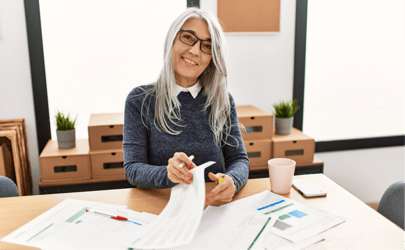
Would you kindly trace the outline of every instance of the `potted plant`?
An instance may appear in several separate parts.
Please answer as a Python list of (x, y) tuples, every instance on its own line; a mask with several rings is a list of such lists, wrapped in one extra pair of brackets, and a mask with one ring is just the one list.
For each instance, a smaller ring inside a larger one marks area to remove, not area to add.
[(56, 118), (57, 132), (56, 130), (57, 134), (58, 147), (62, 149), (67, 149), (76, 147), (75, 146), (75, 129), (76, 117), (73, 121), (68, 115), (65, 116), (62, 112), (58, 112), (55, 117)]
[(273, 106), (275, 110), (275, 124), (276, 134), (284, 135), (289, 134), (291, 134), (291, 131), (293, 123), (293, 116), (297, 110), (301, 107), (299, 107), (296, 100), (291, 101), (287, 102), (282, 101), (278, 104), (273, 105)]

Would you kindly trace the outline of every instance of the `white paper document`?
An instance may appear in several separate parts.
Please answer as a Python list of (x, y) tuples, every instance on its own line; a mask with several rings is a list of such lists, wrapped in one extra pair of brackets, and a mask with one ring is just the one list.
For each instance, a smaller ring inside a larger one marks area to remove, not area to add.
[(301, 242), (317, 235), (339, 224), (343, 223), (345, 219), (339, 216), (327, 212), (295, 201), (273, 193), (268, 190), (266, 199), (255, 202), (255, 207), (257, 210), (265, 215), (274, 216), (278, 218), (271, 232), (293, 242)]
[(138, 249), (161, 249), (178, 247), (189, 243), (192, 241), (195, 234), (200, 223), (204, 208), (205, 200), (205, 185), (204, 170), (216, 162), (210, 161), (191, 170), (194, 179), (190, 185), (177, 185), (172, 188), (169, 202), (161, 213), (153, 222), (143, 229), (143, 235), (134, 235), (132, 243), (128, 245), (128, 247)]
[(284, 249), (295, 250), (303, 249), (319, 242), (325, 239), (325, 237), (321, 234), (315, 236), (300, 242), (292, 242), (270, 232), (262, 244), (262, 247), (267, 250), (275, 250)]
[(256, 246), (260, 246), (265, 239), (269, 231), (275, 222), (276, 220), (258, 213), (243, 211), (229, 207), (220, 207), (208, 206), (204, 211), (202, 221), (199, 226), (196, 235), (191, 243), (182, 247), (175, 249), (256, 249)]
[(266, 190), (258, 194), (233, 202), (227, 204), (222, 206), (228, 206), (248, 211), (255, 211), (268, 216), (276, 217), (277, 220), (270, 232), (284, 238), (292, 242), (302, 242), (315, 236), (345, 221), (345, 219), (327, 212), (295, 201)]
[(83, 223), (75, 224), (74, 227), (67, 227), (55, 234), (51, 236), (45, 241), (41, 243), (42, 249), (57, 249), (61, 250), (82, 249), (90, 250), (88, 249), (120, 249), (125, 250), (127, 249), (126, 245), (132, 241), (135, 235), (139, 235), (146, 225), (150, 224), (154, 219), (158, 217), (157, 215), (146, 213), (145, 212), (141, 213), (127, 209), (117, 209), (116, 213), (129, 219), (126, 221), (119, 221), (108, 218), (102, 215), (93, 214), (94, 217), (98, 217), (98, 223)]
[[(5, 237), (1, 241), (46, 249), (82, 249), (84, 245), (88, 249), (103, 249), (104, 245), (102, 241), (108, 241), (110, 246), (114, 244), (117, 246), (121, 245), (121, 241), (114, 237), (127, 233), (135, 234), (140, 231), (140, 228), (146, 226), (150, 221), (151, 216), (142, 216), (142, 214), (134, 211), (129, 212), (125, 206), (78, 200), (68, 198), (49, 210)], [(133, 222), (113, 220), (108, 216), (86, 212), (86, 209), (94, 209), (123, 216), (127, 216)]]

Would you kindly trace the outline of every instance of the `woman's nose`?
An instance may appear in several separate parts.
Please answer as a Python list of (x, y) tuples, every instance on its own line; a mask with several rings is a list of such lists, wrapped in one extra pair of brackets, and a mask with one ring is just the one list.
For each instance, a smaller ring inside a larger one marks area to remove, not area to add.
[(200, 42), (202, 41), (197, 41), (197, 43), (196, 43), (192, 46), (190, 46), (190, 50), (189, 51), (194, 54), (199, 54), (200, 48)]

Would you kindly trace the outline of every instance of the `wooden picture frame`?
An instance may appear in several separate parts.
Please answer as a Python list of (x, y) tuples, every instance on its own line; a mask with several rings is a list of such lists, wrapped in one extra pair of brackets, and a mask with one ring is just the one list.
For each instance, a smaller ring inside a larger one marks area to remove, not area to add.
[(24, 119), (12, 119), (10, 120), (0, 120), (0, 137), (4, 137), (10, 140), (12, 149), (12, 156), (14, 164), (14, 168), (16, 180), (16, 182), (20, 196), (28, 195), (32, 195), (32, 183), (31, 170), (29, 160), (29, 156), (28, 149), (26, 132), (25, 127), (25, 123)]

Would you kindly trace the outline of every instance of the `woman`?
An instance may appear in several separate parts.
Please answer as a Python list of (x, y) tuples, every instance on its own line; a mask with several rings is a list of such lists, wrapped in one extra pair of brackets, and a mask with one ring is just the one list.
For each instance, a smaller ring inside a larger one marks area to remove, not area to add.
[[(149, 188), (165, 188), (172, 187), (178, 183), (189, 185), (192, 181), (191, 169), (208, 161), (214, 161), (217, 163), (205, 169), (205, 179), (215, 181), (218, 185), (211, 191), (207, 201), (213, 200), (230, 201), (234, 195), (247, 181), (250, 166), (239, 128), (235, 105), (232, 97), (227, 90), (227, 77), (225, 59), (227, 48), (225, 39), (219, 23), (213, 15), (208, 12), (194, 8), (189, 8), (176, 19), (169, 30), (165, 40), (164, 55), (164, 66), (156, 83), (135, 88), (130, 92), (126, 101), (125, 112), (123, 149), (124, 153), (124, 167), (128, 181), (134, 186)], [(221, 152), (224, 158), (224, 169), (221, 163)], [(224, 178), (220, 184), (218, 178)], [(185, 167), (181, 167), (182, 162)]]

